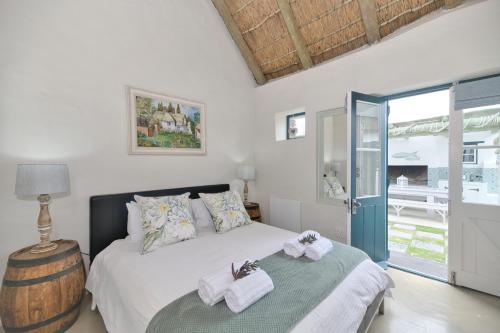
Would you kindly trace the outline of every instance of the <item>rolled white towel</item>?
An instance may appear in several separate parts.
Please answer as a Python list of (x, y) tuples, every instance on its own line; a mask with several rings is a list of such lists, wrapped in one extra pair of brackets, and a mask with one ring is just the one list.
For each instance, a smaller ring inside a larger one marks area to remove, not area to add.
[(225, 292), (225, 296), (226, 303), (230, 310), (236, 313), (238, 313), (244, 310), (274, 289), (273, 282), (267, 273), (261, 269), (258, 269), (249, 275), (233, 282)]
[(306, 236), (310, 234), (313, 234), (316, 238), (317, 240), (321, 239), (321, 237), (319, 233), (315, 231), (309, 230), (307, 230), (302, 233), (296, 237), (290, 239), (285, 242), (283, 248), (285, 253), (295, 258), (297, 258), (303, 255), (304, 255), (306, 249), (307, 243), (306, 244), (302, 244), (298, 241), (300, 240)]
[[(203, 302), (208, 305), (212, 306), (216, 304), (224, 299), (224, 294), (228, 287), (234, 282), (234, 278), (232, 274), (231, 265), (229, 264), (225, 268), (212, 273), (205, 276), (200, 279), (198, 283), (198, 293)], [(235, 269), (237, 269), (247, 261), (245, 260), (234, 264)], [(246, 260), (250, 261), (249, 259)]]
[(315, 261), (317, 261), (321, 259), (323, 255), (327, 253), (331, 250), (333, 246), (331, 241), (325, 238), (321, 238), (306, 247), (305, 254), (307, 257)]
[(299, 238), (295, 238), (286, 241), (283, 248), (285, 253), (290, 256), (297, 258), (301, 256), (305, 253), (305, 245), (301, 244), (298, 239)]

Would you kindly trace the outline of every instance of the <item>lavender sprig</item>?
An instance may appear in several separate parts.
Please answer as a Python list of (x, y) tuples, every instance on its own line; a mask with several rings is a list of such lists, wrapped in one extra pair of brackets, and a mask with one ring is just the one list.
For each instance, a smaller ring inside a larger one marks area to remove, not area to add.
[(311, 244), (318, 239), (314, 236), (316, 235), (311, 233), (305, 236), (301, 239), (298, 241), (303, 245), (305, 245), (307, 243)]
[(247, 260), (239, 269), (235, 270), (234, 268), (234, 264), (233, 262), (231, 266), (232, 270), (232, 274), (235, 281), (236, 280), (243, 278), (247, 276), (253, 271), (255, 271), (258, 267), (257, 262), (258, 264), (258, 261), (254, 261), (252, 262)]

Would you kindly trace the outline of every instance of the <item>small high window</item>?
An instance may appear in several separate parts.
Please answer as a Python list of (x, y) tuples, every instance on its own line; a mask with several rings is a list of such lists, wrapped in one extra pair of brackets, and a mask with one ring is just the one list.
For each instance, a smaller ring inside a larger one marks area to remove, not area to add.
[(291, 139), (300, 138), (305, 136), (305, 112), (302, 112), (293, 114), (287, 116), (287, 139)]
[(305, 121), (306, 123), (305, 107), (295, 109), (281, 112), (275, 114), (275, 133), (276, 141), (283, 141), (305, 137), (306, 126)]

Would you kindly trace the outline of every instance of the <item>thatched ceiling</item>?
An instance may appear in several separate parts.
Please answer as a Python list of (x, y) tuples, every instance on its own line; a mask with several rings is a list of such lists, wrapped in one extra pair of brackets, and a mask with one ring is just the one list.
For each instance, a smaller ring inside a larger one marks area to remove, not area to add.
[(212, 0), (251, 70), (258, 84), (262, 84), (269, 80), (287, 75), (313, 66), (365, 45), (375, 43), (400, 28), (442, 7), (451, 8), (460, 4), (465, 0)]

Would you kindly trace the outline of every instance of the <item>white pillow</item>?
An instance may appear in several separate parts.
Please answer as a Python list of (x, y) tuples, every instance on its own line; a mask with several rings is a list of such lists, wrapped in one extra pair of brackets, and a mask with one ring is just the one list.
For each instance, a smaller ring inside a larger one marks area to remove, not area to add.
[(135, 241), (133, 242), (143, 241), (144, 237), (144, 233), (142, 225), (142, 220), (140, 214), (140, 208), (134, 200), (126, 204), (128, 211), (127, 227), (127, 231), (130, 237), (130, 240)]
[(214, 228), (213, 221), (210, 213), (206, 206), (201, 198), (197, 198), (199, 199), (194, 199), (190, 200), (190, 204), (193, 215), (194, 220), (196, 227), (204, 228), (209, 227)]

